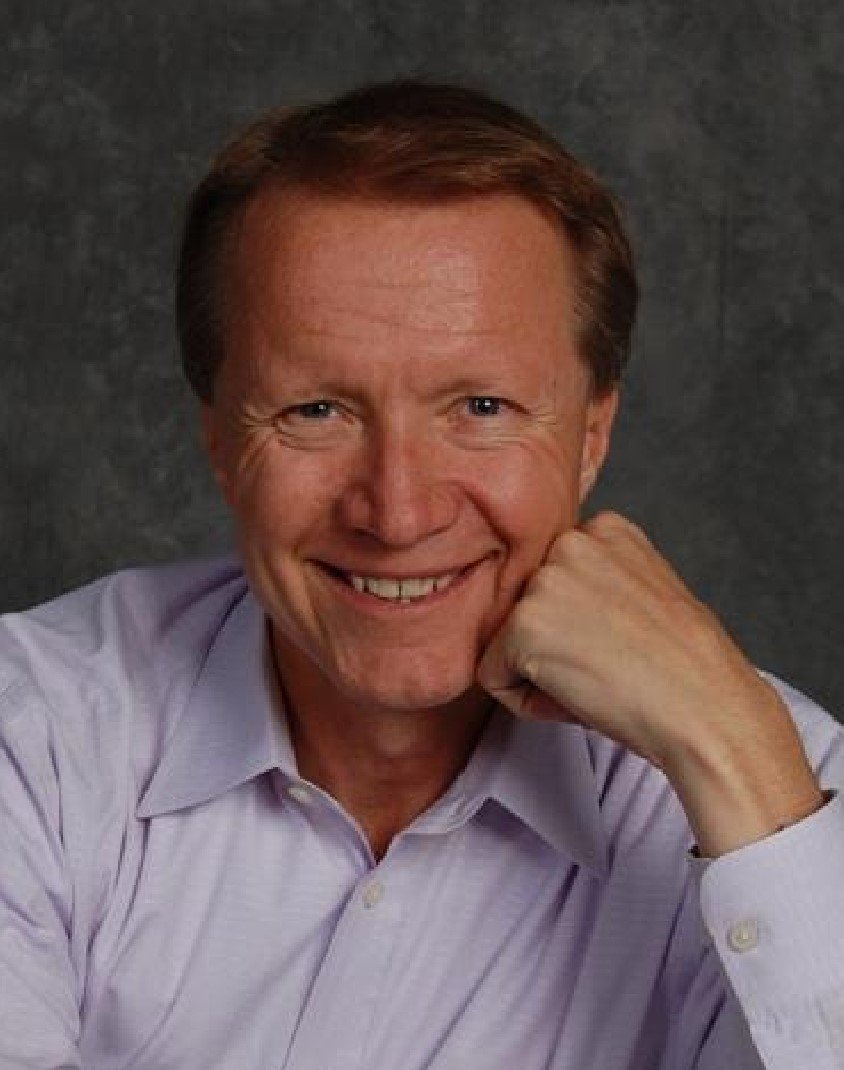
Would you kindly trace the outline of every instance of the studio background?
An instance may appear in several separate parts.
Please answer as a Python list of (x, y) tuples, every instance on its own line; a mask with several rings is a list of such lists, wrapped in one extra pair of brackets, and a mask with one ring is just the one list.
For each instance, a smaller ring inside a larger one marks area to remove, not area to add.
[(383, 0), (101, 0), (7, 0), (0, 15), (0, 193), (0, 611), (29, 606), (118, 567), (225, 551), (231, 531), (199, 449), (195, 404), (180, 377), (173, 329), (172, 275), (184, 202), (215, 149), (239, 125), (270, 105), (318, 99), (366, 80), (415, 75), (484, 87), (535, 116), (603, 176), (623, 199), (638, 254), (643, 303), (612, 456), (590, 507), (615, 507), (642, 525), (758, 664), (788, 679), (844, 720), (844, 600), (842, 596), (844, 331), (844, 6), (837, 1), (637, 2)]

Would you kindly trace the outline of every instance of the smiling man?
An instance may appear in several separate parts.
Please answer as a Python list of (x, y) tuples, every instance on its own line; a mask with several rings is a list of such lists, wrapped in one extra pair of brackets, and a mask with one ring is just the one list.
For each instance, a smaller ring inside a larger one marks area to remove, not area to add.
[(477, 660), (542, 561), (555, 534), (571, 528), (606, 450), (616, 393), (593, 396), (590, 370), (577, 354), (573, 304), (574, 259), (552, 224), (530, 202), (507, 193), (418, 204), (269, 188), (252, 199), (242, 216), (231, 264), (231, 300), (239, 312), (203, 418), (217, 475), (238, 522), (241, 554), (251, 584), (272, 622), (273, 645), (302, 770), (361, 820), (378, 857), (402, 828), (441, 794), (463, 765), (491, 710), (490, 696), (475, 682)]
[(2, 634), (3, 823), (0, 886), (0, 1053), (9, 1067), (453, 1070), (468, 1068), (598, 1070), (840, 1067), (844, 1061), (843, 730), (811, 701), (756, 670), (635, 525), (612, 513), (583, 520), (581, 509), (607, 454), (637, 298), (631, 255), (612, 199), (597, 180), (534, 123), (494, 100), (462, 89), (406, 83), (365, 88), (326, 104), (267, 115), (226, 148), (192, 198), (180, 261), (178, 311), (185, 371), (199, 399), (208, 457), (237, 524), (237, 559), (126, 572), (5, 622)]

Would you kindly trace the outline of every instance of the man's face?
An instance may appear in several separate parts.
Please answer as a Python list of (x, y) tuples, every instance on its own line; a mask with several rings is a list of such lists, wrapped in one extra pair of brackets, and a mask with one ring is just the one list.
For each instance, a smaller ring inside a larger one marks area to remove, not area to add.
[[(367, 707), (395, 711), (429, 708), (452, 702), (472, 689), (476, 662), (558, 534), (572, 525), (605, 455), (616, 397), (592, 398), (588, 372), (574, 350), (572, 254), (551, 224), (525, 199), (502, 195), (420, 205), (266, 191), (251, 203), (243, 220), (232, 269), (227, 353), (218, 376), (214, 405), (203, 412), (206, 438), (218, 479), (235, 514), (240, 548), (252, 588), (271, 619), (278, 660), (311, 676), (318, 691)], [(438, 580), (431, 593), (428, 585), (391, 580)], [(385, 581), (370, 592), (368, 579)]]

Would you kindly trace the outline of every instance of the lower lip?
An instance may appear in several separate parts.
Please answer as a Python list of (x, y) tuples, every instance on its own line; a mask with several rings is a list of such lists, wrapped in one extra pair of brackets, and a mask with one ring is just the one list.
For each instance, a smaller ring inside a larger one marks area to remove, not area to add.
[(366, 591), (358, 591), (349, 583), (339, 577), (324, 566), (320, 565), (320, 572), (329, 579), (340, 594), (355, 607), (364, 611), (392, 616), (396, 614), (413, 615), (438, 606), (466, 585), (483, 562), (479, 561), (465, 569), (446, 587), (421, 597), (415, 598), (407, 602), (381, 598)]

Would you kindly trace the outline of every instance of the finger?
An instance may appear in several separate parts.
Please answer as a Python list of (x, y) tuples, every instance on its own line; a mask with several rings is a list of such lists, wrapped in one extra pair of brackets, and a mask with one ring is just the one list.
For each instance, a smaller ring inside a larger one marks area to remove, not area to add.
[(476, 681), (488, 693), (517, 716), (527, 719), (548, 720), (579, 723), (570, 711), (541, 690), (513, 664), (512, 626), (505, 624), (491, 640), (479, 662), (476, 671)]
[(509, 622), (505, 622), (488, 643), (480, 658), (476, 667), (476, 681), (491, 694), (506, 694), (508, 690), (517, 686), (524, 678), (514, 670), (510, 662), (507, 649), (509, 638)]
[(627, 518), (613, 511), (602, 511), (583, 521), (577, 529), (598, 542), (612, 556), (626, 565), (640, 578), (654, 588), (664, 585), (679, 594), (690, 594), (685, 583), (667, 559), (663, 556), (643, 529)]
[(515, 678), (511, 685), (493, 687), (479, 679), (478, 681), (491, 696), (515, 715), (526, 720), (542, 720), (571, 723), (581, 723), (568, 708), (558, 703), (524, 678)]

